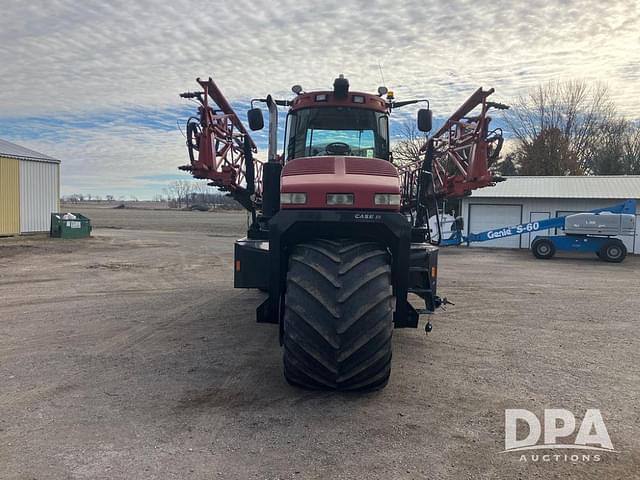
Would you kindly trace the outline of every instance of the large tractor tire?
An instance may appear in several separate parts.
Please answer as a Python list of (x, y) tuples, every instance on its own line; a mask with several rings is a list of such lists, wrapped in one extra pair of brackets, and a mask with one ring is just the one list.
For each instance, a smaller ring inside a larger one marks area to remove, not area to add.
[(393, 308), (390, 256), (387, 250), (379, 244), (367, 242), (315, 240), (295, 246), (290, 256), (286, 288), (284, 322), (284, 373), (288, 383), (314, 389), (357, 390), (373, 390), (386, 386), (390, 373), (392, 352)]

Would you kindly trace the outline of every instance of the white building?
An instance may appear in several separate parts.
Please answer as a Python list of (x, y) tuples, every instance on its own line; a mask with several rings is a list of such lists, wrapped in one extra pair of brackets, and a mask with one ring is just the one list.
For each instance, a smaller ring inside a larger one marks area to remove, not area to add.
[[(619, 204), (628, 199), (634, 199), (638, 202), (636, 213), (636, 235), (619, 237), (625, 244), (629, 252), (640, 254), (640, 228), (638, 224), (640, 212), (640, 176), (583, 176), (537, 177), (516, 176), (499, 183), (495, 186), (475, 190), (471, 196), (463, 199), (461, 203), (461, 214), (464, 219), (464, 234), (471, 232), (476, 233), (503, 226), (511, 226), (532, 221), (561, 216)], [(527, 234), (471, 244), (472, 247), (528, 248), (536, 235), (553, 235), (563, 233), (552, 229)]]
[(12, 235), (24, 233), (45, 232), (50, 230), (51, 213), (59, 211), (60, 173), (60, 161), (49, 156), (0, 139), (0, 235)]

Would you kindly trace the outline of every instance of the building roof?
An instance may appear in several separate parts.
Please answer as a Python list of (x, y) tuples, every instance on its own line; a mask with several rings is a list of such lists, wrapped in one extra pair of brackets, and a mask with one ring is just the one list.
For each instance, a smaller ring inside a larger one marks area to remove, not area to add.
[(519, 176), (507, 177), (507, 180), (499, 183), (494, 187), (487, 187), (473, 191), (472, 198), (551, 198), (640, 199), (640, 175), (631, 175), (627, 176)]
[(55, 163), (60, 163), (60, 160), (41, 153), (4, 140), (0, 139), (0, 156), (20, 159), (41, 161)]

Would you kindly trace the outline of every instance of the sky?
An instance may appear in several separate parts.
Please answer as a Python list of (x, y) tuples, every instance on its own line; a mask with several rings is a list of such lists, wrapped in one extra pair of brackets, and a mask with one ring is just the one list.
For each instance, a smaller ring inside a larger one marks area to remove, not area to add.
[[(292, 84), (300, 84), (307, 90), (330, 88), (334, 78), (342, 72), (350, 81), (352, 90), (375, 91), (382, 82), (380, 66), (387, 86), (395, 91), (397, 100), (429, 97), (436, 120), (442, 121), (478, 87), (495, 88), (494, 100), (507, 103), (536, 85), (550, 80), (578, 79), (607, 82), (620, 113), (632, 119), (640, 119), (640, 2), (636, 0), (556, 0), (502, 1), (452, 0), (441, 2), (418, 0), (370, 1), (328, 0), (213, 1), (81, 0), (2, 0), (2, 27), (0, 31), (0, 137), (62, 160), (61, 194), (84, 193), (152, 199), (170, 180), (191, 178), (176, 168), (188, 162), (184, 138), (178, 127), (195, 109), (194, 103), (178, 98), (178, 93), (196, 88), (195, 77), (212, 77), (240, 114), (251, 99), (269, 94), (289, 99)], [(264, 147), (264, 137), (256, 139)]]

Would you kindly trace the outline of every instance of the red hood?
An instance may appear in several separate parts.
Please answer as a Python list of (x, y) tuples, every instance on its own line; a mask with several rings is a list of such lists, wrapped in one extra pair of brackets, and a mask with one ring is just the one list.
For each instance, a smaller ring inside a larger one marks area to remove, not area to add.
[[(333, 208), (399, 210), (399, 206), (383, 206), (374, 204), (374, 194), (381, 193), (400, 194), (400, 185), (397, 169), (390, 162), (378, 159), (362, 157), (328, 157), (324, 156), (294, 159), (285, 164), (282, 171), (281, 193), (307, 193), (307, 201), (306, 205), (282, 205), (283, 208)], [(342, 206), (326, 206), (326, 193), (354, 193), (354, 204)]]

